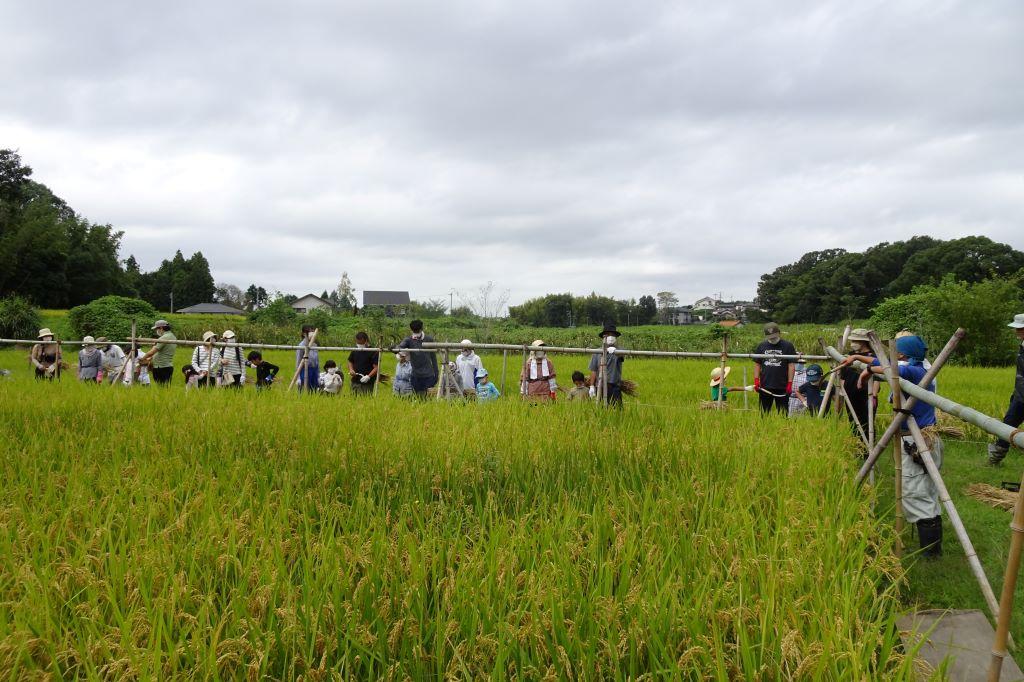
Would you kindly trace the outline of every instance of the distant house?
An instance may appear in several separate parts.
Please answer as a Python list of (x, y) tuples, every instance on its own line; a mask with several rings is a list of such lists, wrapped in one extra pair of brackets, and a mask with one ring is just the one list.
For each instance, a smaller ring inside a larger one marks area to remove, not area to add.
[(720, 320), (733, 320), (746, 321), (751, 311), (757, 310), (757, 306), (753, 302), (747, 301), (731, 301), (729, 302), (720, 302), (714, 309), (712, 313), (713, 319)]
[(301, 314), (305, 314), (318, 309), (325, 309), (329, 311), (333, 309), (332, 304), (327, 300), (313, 294), (308, 294), (293, 302), (291, 306), (295, 311)]
[(695, 320), (693, 309), (691, 306), (681, 306), (670, 309), (668, 316), (669, 325), (686, 325), (693, 324)]
[(708, 296), (698, 300), (693, 304), (692, 308), (698, 310), (711, 310), (719, 306), (721, 302), (719, 299)]
[(390, 317), (396, 316), (402, 316), (406, 314), (409, 308), (411, 301), (408, 291), (371, 291), (367, 290), (363, 292), (363, 305), (364, 311), (367, 306), (376, 306), (383, 307), (386, 315)]
[(245, 311), (226, 305), (219, 303), (202, 303), (179, 309), (175, 313), (184, 314), (205, 314), (228, 315), (247, 315)]
[(722, 327), (731, 328), (739, 328), (745, 325), (741, 320), (723, 320), (717, 323)]

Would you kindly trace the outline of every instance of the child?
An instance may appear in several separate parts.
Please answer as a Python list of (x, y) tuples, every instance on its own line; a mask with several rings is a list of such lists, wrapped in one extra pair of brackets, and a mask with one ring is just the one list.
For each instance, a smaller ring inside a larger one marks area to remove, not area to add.
[(186, 390), (198, 387), (200, 377), (199, 373), (193, 365), (185, 365), (182, 370)]
[(280, 368), (274, 364), (264, 361), (261, 352), (253, 349), (247, 356), (247, 364), (256, 369), (256, 389), (262, 389), (267, 388), (273, 383)]
[(489, 374), (487, 370), (482, 367), (475, 372), (475, 378), (477, 383), (476, 392), (478, 402), (486, 402), (491, 401), (500, 397), (500, 393), (496, 386), (489, 381)]
[[(796, 391), (796, 395), (802, 404), (810, 413), (813, 417), (817, 415), (821, 406), (823, 398), (823, 383), (824, 375), (821, 366), (817, 364), (810, 364), (806, 370), (806, 381), (799, 386)], [(826, 405), (825, 412), (828, 413), (830, 405)]]
[(577, 400), (589, 401), (591, 397), (589, 388), (586, 386), (585, 375), (580, 371), (574, 371), (571, 376), (574, 388), (569, 391), (568, 400)]
[(412, 374), (413, 368), (409, 358), (409, 352), (401, 351), (395, 355), (397, 362), (395, 376), (393, 380), (393, 394), (400, 396), (408, 396), (413, 394)]
[(738, 386), (732, 387), (722, 386), (725, 378), (726, 380), (731, 372), (731, 367), (726, 367), (723, 376), (721, 367), (715, 367), (710, 374), (710, 393), (711, 401), (718, 402), (720, 390), (723, 403), (728, 400), (728, 395), (730, 391), (750, 391), (754, 390), (753, 386)]
[(123, 374), (122, 384), (126, 386), (137, 385), (150, 386), (150, 378), (147, 365), (141, 362), (144, 356), (144, 352), (140, 349), (136, 349), (134, 358), (130, 358), (130, 352), (126, 360), (127, 365)]
[(343, 375), (339, 374), (335, 360), (329, 360), (324, 364), (325, 373), (319, 376), (319, 385), (323, 393), (330, 395), (336, 395), (340, 393), (343, 383)]

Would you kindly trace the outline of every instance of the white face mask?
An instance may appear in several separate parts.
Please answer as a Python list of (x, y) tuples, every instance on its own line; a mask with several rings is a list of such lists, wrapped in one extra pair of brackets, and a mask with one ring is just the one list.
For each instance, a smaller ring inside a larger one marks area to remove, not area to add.
[(473, 351), (470, 349), (462, 349), (462, 354), (467, 357), (471, 355)]
[(358, 343), (356, 344), (358, 348), (366, 348), (368, 344), (356, 342)]
[(327, 373), (332, 375), (336, 373), (337, 371), (337, 367), (327, 368)]

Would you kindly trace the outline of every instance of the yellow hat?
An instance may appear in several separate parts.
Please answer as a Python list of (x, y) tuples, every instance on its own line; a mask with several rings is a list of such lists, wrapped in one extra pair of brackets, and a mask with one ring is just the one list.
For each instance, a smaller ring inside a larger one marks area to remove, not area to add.
[[(711, 372), (711, 380), (709, 385), (713, 387), (719, 385), (723, 379), (721, 367), (715, 367)], [(731, 371), (731, 367), (726, 367), (724, 373), (724, 378), (727, 378)]]

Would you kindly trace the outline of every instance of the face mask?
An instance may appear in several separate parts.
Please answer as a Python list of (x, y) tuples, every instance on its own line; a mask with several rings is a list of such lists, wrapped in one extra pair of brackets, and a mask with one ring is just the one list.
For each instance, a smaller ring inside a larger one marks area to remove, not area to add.
[(366, 344), (362, 343), (357, 343), (357, 347), (360, 348), (365, 348), (367, 347)]
[(336, 373), (337, 369), (337, 368), (332, 367), (327, 369), (328, 374), (330, 374), (332, 375)]
[(470, 349), (464, 349), (463, 351), (462, 349), (462, 354), (467, 357), (471, 355), (472, 354), (472, 350)]
[(611, 335), (604, 337), (604, 341), (606, 345), (614, 345), (616, 341), (616, 337)]
[(538, 359), (543, 359), (546, 355), (544, 351), (536, 351), (534, 356)]

